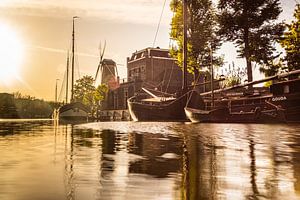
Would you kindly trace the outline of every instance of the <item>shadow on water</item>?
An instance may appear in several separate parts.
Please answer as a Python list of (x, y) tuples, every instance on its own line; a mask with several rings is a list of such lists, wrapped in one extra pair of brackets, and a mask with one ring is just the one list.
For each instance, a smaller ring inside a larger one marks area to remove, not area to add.
[[(41, 122), (19, 122), (1, 123), (0, 147), (2, 156), (0, 160), (1, 186), (7, 189), (0, 189), (0, 199), (9, 199), (15, 194), (26, 199), (42, 198), (47, 199), (115, 199), (123, 198), (132, 199), (182, 199), (186, 200), (211, 199), (298, 199), (300, 195), (300, 127), (296, 125), (208, 124), (160, 123), (137, 123), (125, 122), (115, 123), (67, 124), (58, 124), (51, 121)], [(7, 188), (13, 188), (10, 192)]]

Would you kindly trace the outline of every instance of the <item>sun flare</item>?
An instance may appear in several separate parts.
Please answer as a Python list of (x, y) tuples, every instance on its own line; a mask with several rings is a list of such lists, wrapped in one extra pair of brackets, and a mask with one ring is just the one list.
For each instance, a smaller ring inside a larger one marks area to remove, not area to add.
[(20, 39), (14, 30), (5, 24), (0, 23), (0, 83), (9, 84), (14, 80), (16, 80), (19, 76), (20, 70), (20, 66), (23, 58), (23, 54), (24, 52), (22, 43)]

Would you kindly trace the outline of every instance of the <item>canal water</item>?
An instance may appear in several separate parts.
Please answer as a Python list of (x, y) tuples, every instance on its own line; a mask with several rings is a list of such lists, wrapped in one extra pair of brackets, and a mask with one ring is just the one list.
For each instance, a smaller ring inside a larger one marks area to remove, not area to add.
[(300, 125), (224, 124), (201, 124), (156, 122), (152, 123), (117, 122), (102, 122), (72, 125), (68, 124), (56, 124), (52, 121), (1, 121), (0, 122), (0, 200), (58, 200), (62, 199), (91, 200), (103, 199), (108, 200), (140, 200), (155, 199), (164, 200), (191, 199), (195, 200), (208, 199), (288, 199), (300, 199)]

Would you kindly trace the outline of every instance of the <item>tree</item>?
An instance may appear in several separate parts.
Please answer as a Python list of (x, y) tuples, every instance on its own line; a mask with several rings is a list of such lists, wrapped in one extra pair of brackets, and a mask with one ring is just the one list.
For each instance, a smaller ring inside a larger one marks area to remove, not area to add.
[[(194, 74), (194, 77), (197, 78), (199, 71), (201, 67), (206, 67), (211, 65), (211, 51), (214, 52), (217, 50), (220, 45), (219, 39), (216, 34), (216, 22), (212, 2), (211, 0), (195, 0), (187, 2), (188, 10), (188, 20), (187, 24), (188, 30), (188, 71)], [(172, 19), (170, 37), (176, 41), (176, 46), (171, 48), (171, 55), (177, 59), (179, 66), (183, 66), (183, 55), (182, 51), (183, 47), (183, 11), (182, 0), (172, 0), (170, 4), (170, 8), (175, 13)], [(220, 65), (222, 60), (218, 57), (213, 59), (215, 65)]]
[(94, 80), (92, 77), (93, 76), (83, 76), (82, 78), (78, 79), (74, 85), (74, 101), (81, 102), (85, 104), (86, 105), (90, 105), (87, 100), (84, 100), (85, 96), (89, 96), (91, 94), (95, 91)]
[(292, 21), (291, 24), (286, 24), (287, 29), (289, 30), (285, 32), (283, 37), (281, 41), (280, 42), (281, 46), (285, 49), (286, 54), (284, 58), (284, 61), (286, 61), (288, 71), (290, 71), (300, 69), (300, 4), (297, 4), (296, 7), (294, 14), (296, 21)]
[(282, 35), (284, 28), (282, 23), (275, 23), (275, 22), (282, 10), (279, 5), (279, 0), (253, 0), (249, 1), (243, 0), (220, 0), (218, 6), (220, 11), (218, 19), (219, 20), (220, 28), (219, 32), (220, 36), (224, 36), (227, 41), (235, 42), (238, 48), (239, 57), (246, 58), (248, 82), (253, 81), (252, 72), (252, 67), (251, 62), (255, 62), (267, 66), (273, 66), (273, 60), (280, 55), (274, 55), (275, 48), (273, 44)]
[(100, 102), (104, 100), (109, 89), (107, 85), (103, 84), (102, 84), (100, 85), (99, 85), (96, 89), (94, 93), (94, 97), (96, 102)]
[(103, 84), (98, 86), (97, 89), (94, 85), (94, 79), (90, 76), (85, 76), (80, 79), (78, 79), (74, 85), (74, 101), (80, 102), (87, 106), (91, 111), (93, 115), (97, 109), (98, 110), (99, 107), (101, 103), (104, 99), (106, 94), (108, 91), (108, 86)]

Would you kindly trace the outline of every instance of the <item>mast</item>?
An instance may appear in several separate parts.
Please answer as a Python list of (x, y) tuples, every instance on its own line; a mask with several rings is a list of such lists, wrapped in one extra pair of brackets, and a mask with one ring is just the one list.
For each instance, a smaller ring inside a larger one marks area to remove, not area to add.
[(212, 47), (210, 44), (210, 50), (211, 66), (211, 93), (212, 103), (212, 107), (214, 107), (214, 75), (213, 62), (213, 58)]
[(76, 18), (79, 18), (76, 16), (73, 17), (72, 26), (72, 67), (71, 71), (72, 69), (71, 74), (71, 102), (73, 102), (74, 98), (74, 60), (75, 54), (74, 56), (75, 47), (74, 49), (75, 43), (74, 45), (75, 41), (75, 37), (74, 22)]
[(68, 103), (68, 91), (69, 77), (69, 52), (68, 50), (67, 61), (67, 70), (66, 85), (66, 98), (65, 102)]
[(60, 79), (56, 79), (55, 92), (55, 103), (59, 102), (58, 101), (57, 92), (57, 83), (59, 80)]
[(183, 82), (182, 89), (185, 90), (187, 89), (187, 11), (187, 0), (183, 0), (183, 26), (184, 24), (183, 34), (184, 38), (183, 39)]

